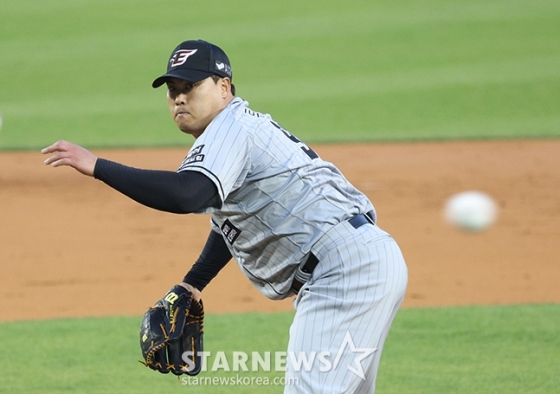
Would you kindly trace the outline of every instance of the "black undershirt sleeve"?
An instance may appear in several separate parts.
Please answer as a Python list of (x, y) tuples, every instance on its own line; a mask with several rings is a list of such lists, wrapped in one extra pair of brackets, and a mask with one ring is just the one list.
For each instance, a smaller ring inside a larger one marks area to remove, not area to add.
[[(193, 171), (172, 172), (168, 171), (138, 169), (107, 160), (99, 158), (94, 169), (94, 177), (139, 203), (158, 210), (174, 213), (191, 213), (206, 207), (220, 207), (222, 203), (215, 184), (208, 177), (201, 173)], [(219, 233), (212, 231), (200, 256), (183, 280), (201, 290), (210, 282), (229, 261), (232, 257), (223, 238)]]
[(221, 201), (215, 184), (204, 174), (194, 171), (188, 171), (176, 172), (170, 171), (138, 169), (107, 160), (98, 158), (94, 171), (94, 177), (141, 204), (158, 210), (182, 214), (194, 212), (204, 208), (221, 206)]
[(206, 243), (198, 259), (184, 278), (183, 281), (202, 291), (206, 286), (232, 258), (232, 256), (228, 248), (222, 235), (214, 231), (211, 231)]

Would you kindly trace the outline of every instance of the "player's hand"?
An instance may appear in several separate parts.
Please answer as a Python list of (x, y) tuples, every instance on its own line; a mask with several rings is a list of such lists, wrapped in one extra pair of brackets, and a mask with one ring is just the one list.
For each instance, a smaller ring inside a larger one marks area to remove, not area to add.
[(50, 165), (54, 167), (65, 166), (69, 166), (75, 169), (84, 175), (93, 176), (97, 158), (91, 152), (80, 146), (67, 141), (61, 140), (48, 147), (41, 150), (41, 153), (46, 154), (55, 153), (44, 161), (45, 165)]
[(192, 293), (194, 299), (198, 301), (201, 301), (201, 294), (200, 290), (193, 286), (185, 282), (181, 282), (180, 285)]

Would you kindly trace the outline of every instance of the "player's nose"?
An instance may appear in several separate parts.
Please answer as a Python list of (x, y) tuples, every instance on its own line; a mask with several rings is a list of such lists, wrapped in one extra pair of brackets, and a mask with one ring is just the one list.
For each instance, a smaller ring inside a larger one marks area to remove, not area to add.
[(186, 95), (186, 94), (181, 92), (176, 95), (174, 99), (176, 105), (180, 105), (185, 104), (187, 100)]

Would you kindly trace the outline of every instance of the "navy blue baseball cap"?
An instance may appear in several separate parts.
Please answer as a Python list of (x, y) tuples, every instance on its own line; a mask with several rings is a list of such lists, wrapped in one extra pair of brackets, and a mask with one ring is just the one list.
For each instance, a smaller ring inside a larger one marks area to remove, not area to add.
[(182, 79), (191, 82), (198, 82), (210, 76), (215, 75), (232, 79), (232, 71), (229, 59), (223, 50), (216, 46), (203, 40), (190, 40), (182, 43), (175, 48), (170, 56), (167, 68), (167, 72), (153, 81), (152, 86), (156, 88), (164, 84), (171, 77)]

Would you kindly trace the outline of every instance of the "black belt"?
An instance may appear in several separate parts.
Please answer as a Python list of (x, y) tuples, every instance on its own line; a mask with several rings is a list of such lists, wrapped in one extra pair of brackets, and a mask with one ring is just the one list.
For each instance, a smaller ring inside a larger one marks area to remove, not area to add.
[[(348, 220), (349, 224), (351, 224), (356, 230), (363, 225), (370, 223), (370, 224), (374, 224), (374, 216), (372, 211), (365, 214), (360, 214), (355, 216)], [(301, 270), (307, 274), (311, 274), (317, 265), (319, 261), (317, 257), (312, 253), (310, 252), (307, 260)], [(294, 278), (292, 285), (292, 290), (297, 294), (304, 284), (304, 283)]]

